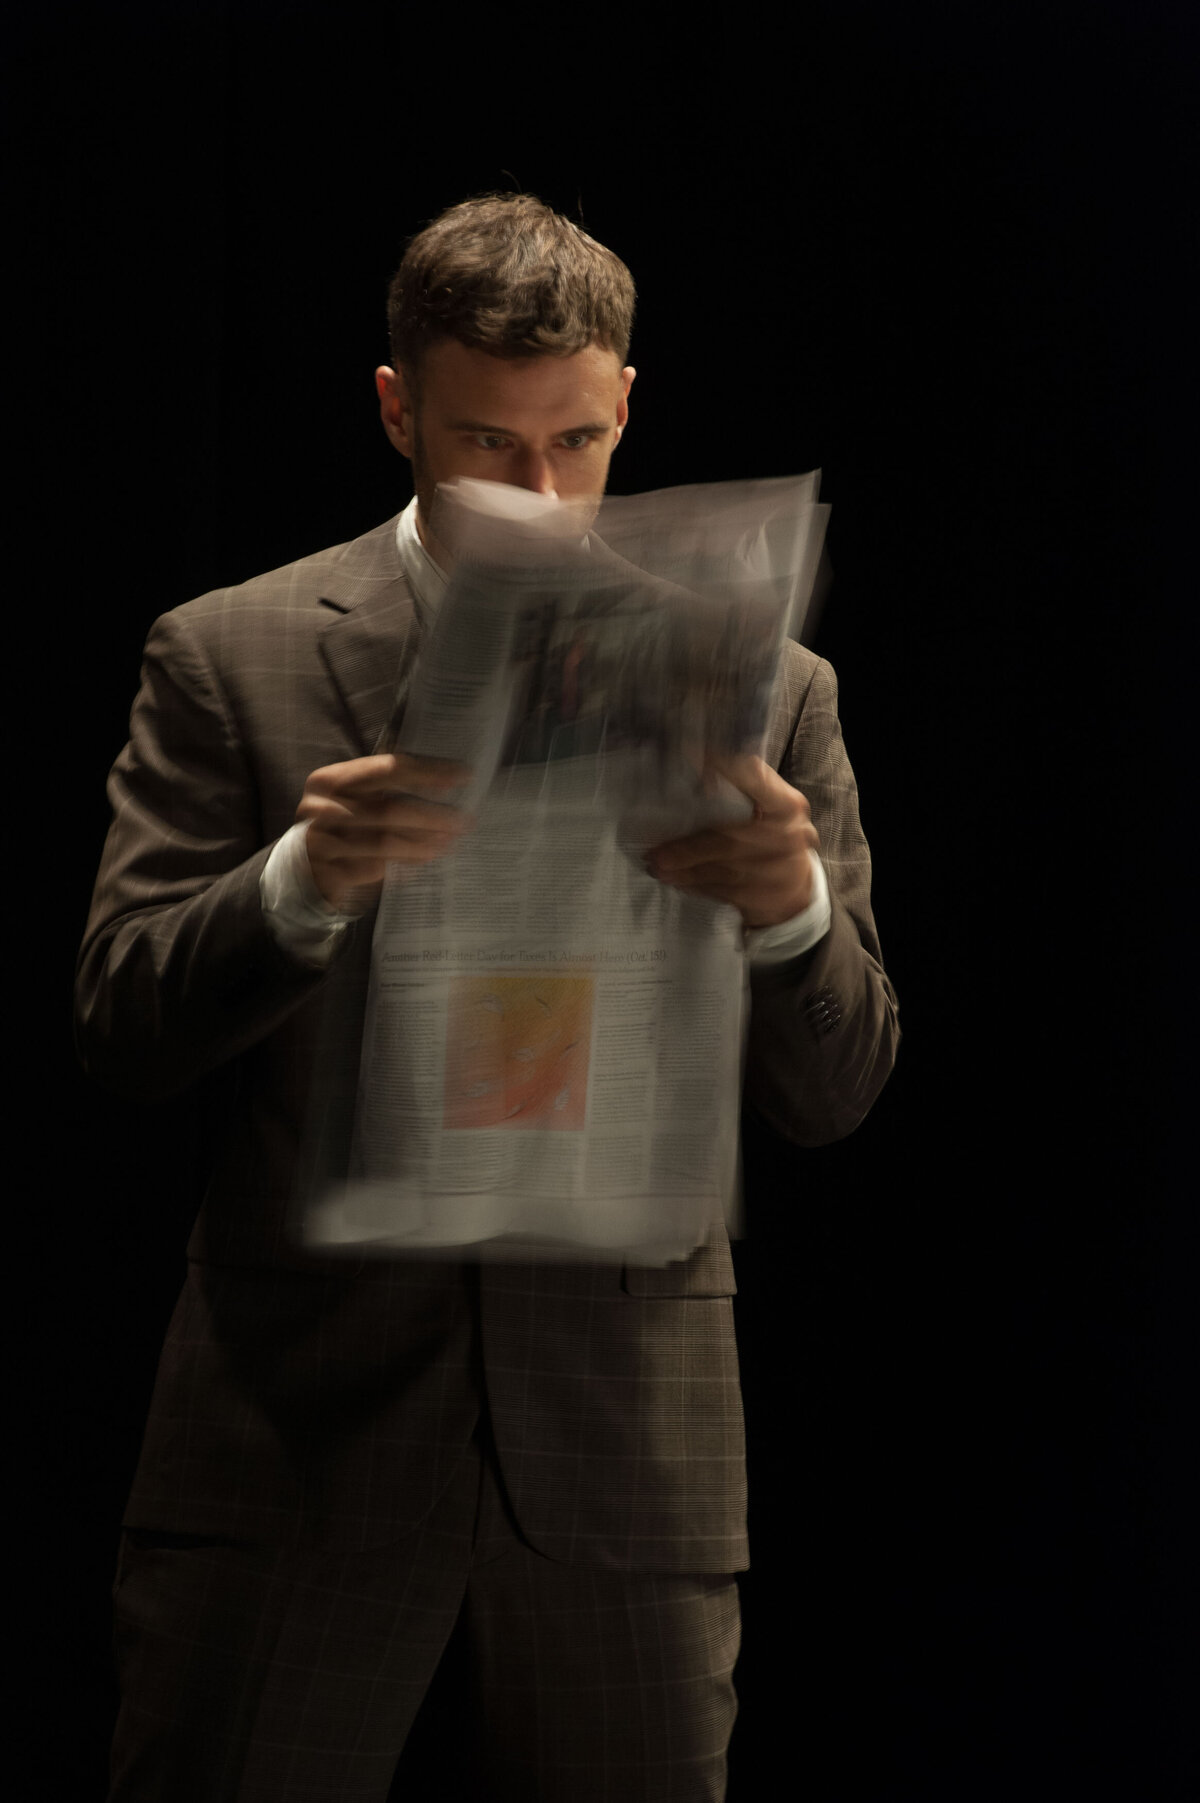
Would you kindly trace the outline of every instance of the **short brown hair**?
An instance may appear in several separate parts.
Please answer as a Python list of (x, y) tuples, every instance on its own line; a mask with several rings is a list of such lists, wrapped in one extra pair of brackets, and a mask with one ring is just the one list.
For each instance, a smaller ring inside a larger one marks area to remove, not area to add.
[(630, 272), (617, 256), (531, 194), (491, 194), (470, 199), (448, 209), (411, 240), (388, 292), (388, 320), (393, 363), (417, 378), (422, 355), (434, 341), (449, 338), (501, 357), (541, 355), (569, 356), (596, 343), (626, 361), (633, 324), (635, 289)]

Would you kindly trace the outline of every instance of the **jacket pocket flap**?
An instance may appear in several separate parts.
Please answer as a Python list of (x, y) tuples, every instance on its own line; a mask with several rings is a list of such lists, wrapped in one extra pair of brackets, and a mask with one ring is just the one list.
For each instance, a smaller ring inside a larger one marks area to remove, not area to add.
[(686, 1258), (664, 1267), (624, 1266), (621, 1285), (629, 1295), (642, 1297), (725, 1297), (734, 1295), (737, 1289), (728, 1239), (723, 1229), (715, 1229), (713, 1238)]

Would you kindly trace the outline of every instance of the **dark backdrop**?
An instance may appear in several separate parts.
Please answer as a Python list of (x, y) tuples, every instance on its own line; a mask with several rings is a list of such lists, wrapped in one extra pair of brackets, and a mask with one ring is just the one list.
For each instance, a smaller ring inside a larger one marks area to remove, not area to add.
[[(23, 205), (11, 237), (9, 387), (16, 396), (11, 633), (10, 956), (36, 1003), (19, 1045), (31, 1099), (16, 1106), (13, 1288), (26, 1308), (17, 1391), (36, 1405), (31, 1481), (20, 1486), (42, 1590), (34, 1646), (39, 1795), (99, 1799), (111, 1713), (106, 1598), (119, 1519), (203, 1169), (204, 1128), (188, 1102), (143, 1111), (88, 1090), (70, 1051), (70, 972), (106, 823), (104, 773), (123, 742), (144, 633), (161, 610), (373, 527), (411, 492), (377, 422), (371, 370), (386, 357), (384, 290), (407, 237), (448, 203), (493, 186), (531, 188), (621, 253), (640, 283), (631, 425), (613, 467), (616, 491), (823, 468), (834, 582), (812, 640), (833, 661), (876, 868), (875, 909), (906, 1032), (897, 1074), (867, 1124), (845, 1144), (800, 1156), (762, 1135), (748, 1145), (749, 1235), (738, 1256), (756, 1563), (748, 1575), (732, 1802), (792, 1789), (821, 1803), (1083, 1797), (1177, 1803), (1198, 1793), (1187, 1753), (1188, 1442), (1195, 1367), (1186, 1334), (1195, 1269), (1183, 1172), (1184, 837), (1186, 708), (1176, 634), (1184, 593), (1165, 546), (1189, 502), (1164, 429), (1181, 364), (1190, 42), (1181, 6), (800, 5), (781, 17), (451, 15), (325, 3), (46, 5), (15, 39), (13, 155)], [(438, 1770), (436, 1710), (418, 1764)]]

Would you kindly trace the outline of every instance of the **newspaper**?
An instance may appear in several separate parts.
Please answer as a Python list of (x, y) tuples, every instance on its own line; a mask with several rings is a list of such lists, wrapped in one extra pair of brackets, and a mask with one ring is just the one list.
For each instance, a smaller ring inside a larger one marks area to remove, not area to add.
[(466, 479), (439, 489), (433, 532), (453, 560), (447, 591), (392, 723), (396, 750), (459, 761), (473, 773), (459, 799), (478, 821), (451, 855), (420, 869), (390, 866), (377, 914), (346, 1172), (326, 1177), (305, 1211), (302, 1236), (310, 1246), (357, 1252), (663, 1265), (688, 1256), (720, 1222), (737, 1232), (738, 1119), (749, 986), (738, 911), (660, 884), (645, 868), (647, 850), (718, 821), (748, 816), (750, 802), (714, 773), (714, 763), (761, 746), (783, 639), (801, 623), (825, 527), (814, 475), (778, 482), (716, 485), (600, 502), (564, 502)]

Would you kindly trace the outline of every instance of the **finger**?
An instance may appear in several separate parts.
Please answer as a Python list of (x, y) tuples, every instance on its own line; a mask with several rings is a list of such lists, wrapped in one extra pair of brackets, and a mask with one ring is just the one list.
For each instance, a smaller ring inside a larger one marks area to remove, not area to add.
[(310, 820), (309, 839), (316, 837), (322, 847), (329, 844), (389, 857), (388, 846), (429, 840), (439, 845), (451, 844), (459, 838), (473, 822), (463, 812), (416, 801), (389, 804), (376, 811), (360, 805), (351, 811), (333, 803), (317, 800), (300, 814)]
[(736, 845), (725, 833), (717, 831), (704, 831), (653, 849), (646, 854), (646, 865), (657, 875), (681, 876), (703, 866), (722, 863), (737, 850)]
[(724, 866), (706, 866), (687, 873), (686, 878), (668, 880), (665, 885), (684, 895), (698, 896), (742, 909), (751, 899), (760, 905), (775, 894), (774, 886), (764, 883), (750, 873), (734, 871)]
[(414, 757), (406, 754), (380, 754), (323, 767), (310, 774), (305, 791), (328, 796), (360, 796), (417, 791), (443, 792), (459, 787), (470, 778), (470, 768), (457, 762)]
[(388, 790), (354, 797), (345, 814), (346, 818), (372, 826), (405, 834), (426, 832), (458, 832), (473, 823), (473, 818), (462, 809), (452, 804)]
[(790, 872), (775, 872), (771, 865), (743, 863), (739, 865), (723, 861), (698, 864), (687, 869), (661, 878), (668, 886), (710, 893), (719, 888), (723, 891), (738, 892), (750, 887), (760, 889), (785, 887)]
[(707, 866), (690, 872), (685, 880), (668, 884), (683, 894), (698, 895), (736, 907), (750, 925), (765, 925), (792, 918), (806, 907), (812, 896), (811, 874), (801, 883), (794, 872), (752, 869), (738, 870), (723, 866)]
[(474, 824), (474, 816), (451, 804), (398, 793), (393, 789), (365, 793), (341, 791), (333, 795), (324, 795), (309, 788), (303, 795), (296, 811), (296, 820), (319, 822), (318, 831), (328, 831), (344, 837), (358, 830), (392, 830), (403, 833), (419, 833), (425, 831), (459, 833)]
[(687, 872), (704, 863), (735, 864), (746, 866), (766, 865), (775, 861), (791, 861), (801, 853), (819, 849), (819, 837), (810, 819), (796, 812), (789, 820), (773, 817), (704, 831), (660, 846), (647, 853), (647, 864), (656, 875)]
[(460, 787), (469, 781), (473, 773), (470, 766), (455, 760), (395, 753), (396, 784), (415, 788), (418, 793), (428, 790), (440, 792)]
[(397, 797), (394, 790), (350, 795), (324, 796), (307, 790), (295, 814), (298, 822), (308, 822), (309, 857), (326, 858), (336, 855), (367, 855), (375, 858), (407, 855), (406, 842), (432, 841), (438, 849), (453, 844), (475, 821), (464, 811), (439, 802), (407, 796)]
[(752, 801), (763, 816), (783, 815), (796, 810), (798, 803), (806, 814), (809, 810), (807, 799), (761, 758), (752, 754), (742, 754), (732, 757), (711, 759), (708, 768), (723, 776)]

